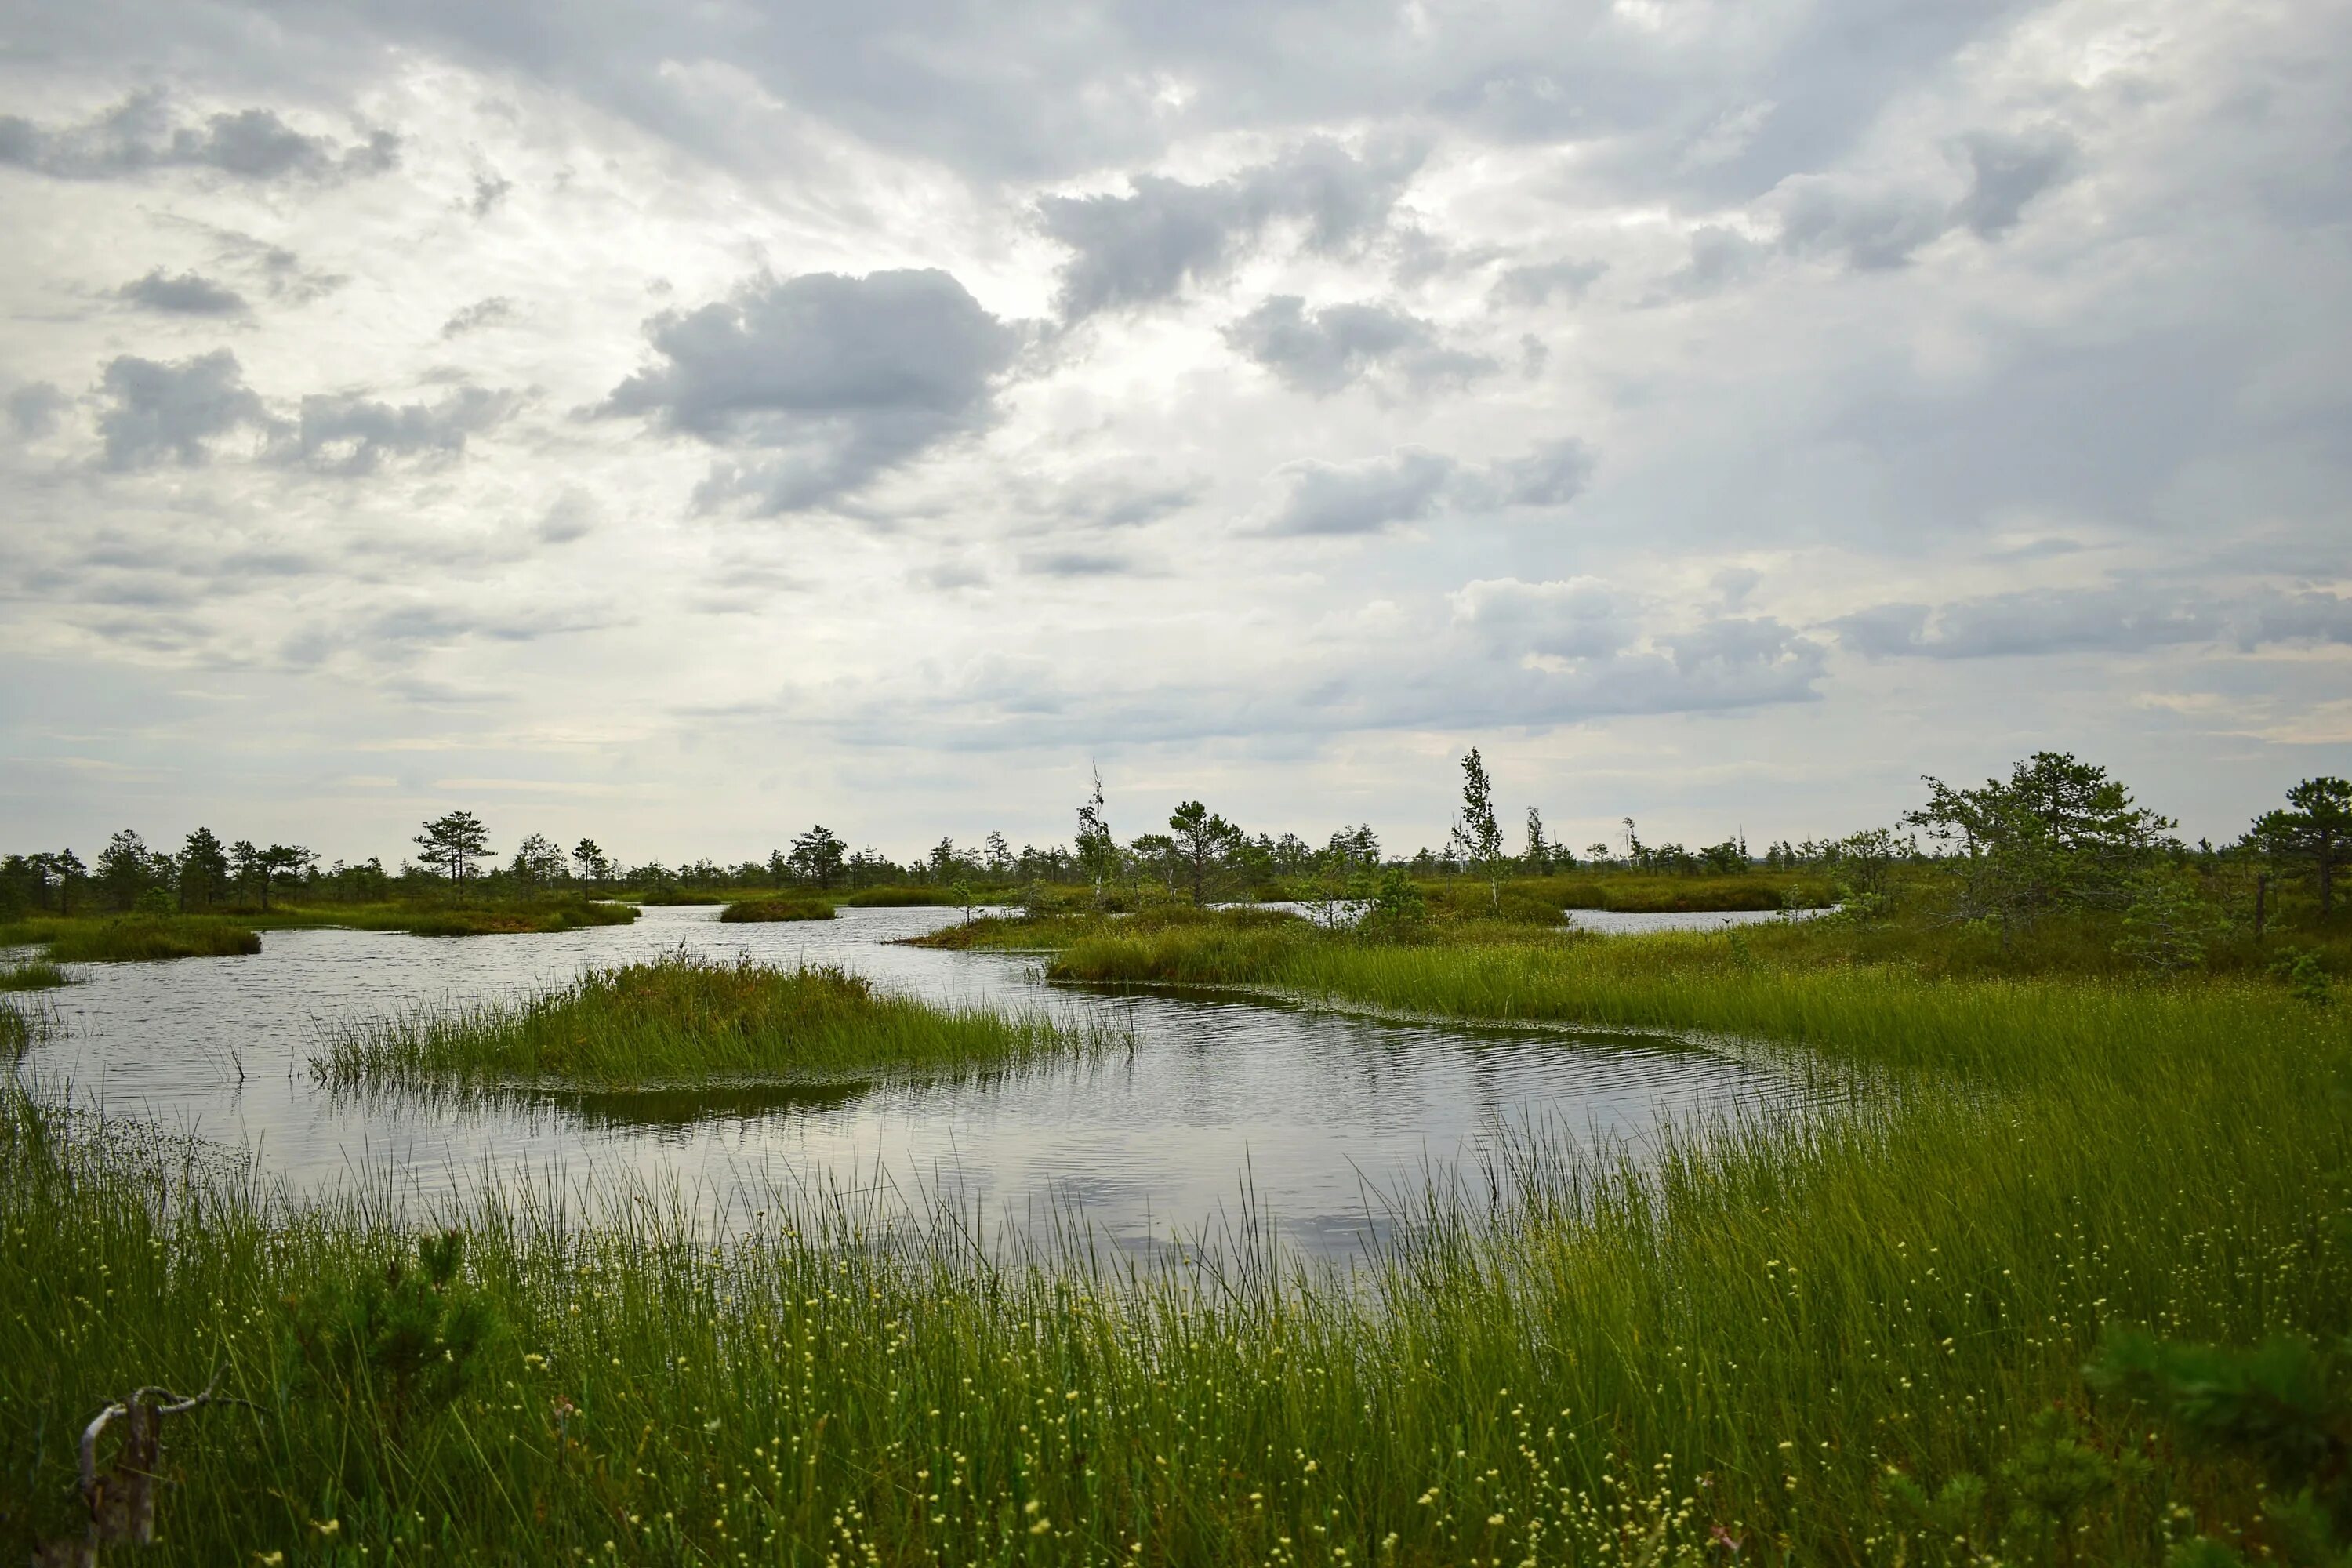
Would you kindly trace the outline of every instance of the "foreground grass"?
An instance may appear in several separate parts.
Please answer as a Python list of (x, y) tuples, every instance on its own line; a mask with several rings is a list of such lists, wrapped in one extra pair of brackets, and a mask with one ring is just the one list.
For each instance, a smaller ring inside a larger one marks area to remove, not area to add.
[(835, 916), (833, 904), (813, 898), (761, 897), (730, 903), (718, 917), (724, 923), (769, 923), (834, 920)]
[(586, 973), (565, 988), (522, 1003), (341, 1026), (329, 1031), (310, 1063), (314, 1076), (331, 1083), (484, 1084), (549, 1081), (592, 1086), (675, 1084), (708, 1079), (823, 1080), (877, 1073), (995, 1067), (1057, 1053), (1104, 1048), (1113, 1042), (1098, 1032), (980, 1009), (948, 1010), (877, 992), (864, 979), (833, 968), (784, 969), (683, 955)]
[[(174, 1419), (161, 1561), (379, 1561), (416, 1551), (485, 1562), (1221, 1563), (2154, 1563), (2193, 1531), (2284, 1552), (2251, 1468), (2174, 1447), (2142, 1414), (2092, 1395), (2080, 1370), (2105, 1331), (2125, 1324), (2217, 1342), (2352, 1331), (2352, 1026), (2271, 985), (1931, 977), (1893, 964), (1834, 965), (1711, 937), (1542, 942), (1496, 934), (1385, 952), (1260, 918), (1149, 931), (1162, 963), (1414, 1011), (1734, 1027), (1879, 1071), (1892, 1091), (1837, 1113), (1672, 1137), (1644, 1169), (1573, 1155), (1537, 1134), (1507, 1146), (1496, 1191), (1432, 1192), (1417, 1227), (1345, 1279), (1282, 1268), (1245, 1235), (1215, 1263), (1137, 1276), (1076, 1245), (1008, 1262), (956, 1223), (921, 1216), (894, 1230), (859, 1204), (772, 1208), (749, 1235), (723, 1243), (620, 1191), (591, 1216), (488, 1205), (458, 1216), (466, 1261), (437, 1283), (413, 1239), (362, 1206), (281, 1207), (247, 1187), (126, 1151), (11, 1099), (0, 1140), (0, 1548), (74, 1528), (73, 1436), (100, 1403), (142, 1383), (222, 1387), (254, 1403)], [(1927, 1520), (1903, 1500), (1898, 1479), (1934, 1492), (1968, 1475), (1986, 1483)]]

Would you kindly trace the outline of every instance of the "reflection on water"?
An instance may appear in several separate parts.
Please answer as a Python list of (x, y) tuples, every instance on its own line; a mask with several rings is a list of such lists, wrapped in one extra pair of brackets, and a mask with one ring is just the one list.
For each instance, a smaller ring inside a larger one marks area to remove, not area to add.
[[(1780, 1068), (1633, 1036), (1440, 1027), (1188, 994), (1101, 994), (1044, 986), (1034, 959), (888, 945), (961, 917), (956, 910), (849, 910), (825, 924), (721, 926), (711, 907), (649, 909), (635, 926), (449, 941), (359, 931), (268, 931), (260, 954), (165, 963), (77, 966), (78, 985), (51, 996), (67, 1031), (32, 1046), (25, 1070), (84, 1106), (249, 1150), (261, 1170), (299, 1192), (327, 1191), (359, 1178), (425, 1206), (473, 1188), (614, 1179), (679, 1188), (716, 1213), (749, 1214), (773, 1197), (885, 1187), (1021, 1224), (1076, 1212), (1107, 1237), (1129, 1247), (1232, 1216), (1244, 1189), (1295, 1245), (1345, 1251), (1381, 1226), (1388, 1199), (1486, 1152), (1503, 1127), (1533, 1123), (1559, 1137), (1637, 1149), (1662, 1123), (1797, 1106), (1812, 1091)], [(312, 1082), (304, 1062), (328, 1021), (521, 995), (567, 982), (583, 967), (653, 956), (684, 943), (692, 952), (843, 964), (892, 988), (946, 1003), (984, 1003), (1120, 1024), (1136, 1037), (1133, 1054), (937, 1082), (493, 1093), (331, 1093)]]

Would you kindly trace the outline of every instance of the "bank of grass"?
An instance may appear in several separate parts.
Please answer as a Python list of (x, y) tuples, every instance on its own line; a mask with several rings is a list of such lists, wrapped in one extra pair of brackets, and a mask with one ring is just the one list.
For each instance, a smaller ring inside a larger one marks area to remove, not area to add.
[(854, 908), (956, 907), (963, 901), (952, 889), (917, 885), (901, 885), (869, 888), (850, 893), (839, 899), (842, 904)]
[(70, 977), (55, 963), (44, 961), (30, 961), (9, 964), (0, 964), (0, 992), (26, 992), (61, 987), (70, 984)]
[(655, 888), (625, 895), (633, 902), (650, 907), (695, 906), (725, 904), (734, 894), (709, 889), (694, 889), (672, 888)]
[[(1900, 1089), (1805, 1120), (1680, 1131), (1635, 1167), (1534, 1133), (1504, 1144), (1502, 1189), (1429, 1193), (1412, 1229), (1343, 1279), (1282, 1267), (1244, 1234), (1216, 1264), (1135, 1275), (1077, 1244), (1008, 1262), (944, 1216), (892, 1228), (858, 1201), (780, 1203), (741, 1239), (722, 1243), (622, 1192), (589, 1224), (491, 1204), (460, 1216), (465, 1267), (432, 1289), (412, 1242), (363, 1206), (278, 1207), (251, 1189), (128, 1158), (14, 1100), (0, 1125), (0, 1468), (6, 1549), (74, 1527), (73, 1436), (100, 1403), (142, 1383), (222, 1388), (255, 1403), (173, 1420), (161, 1562), (419, 1552), (492, 1561), (1265, 1563), (2154, 1563), (2195, 1531), (2281, 1550), (2252, 1468), (2176, 1447), (2145, 1415), (2091, 1395), (2081, 1368), (2110, 1327), (2235, 1343), (2352, 1330), (2352, 1037), (2343, 1014), (2260, 985), (1927, 979), (1885, 965), (1801, 973), (1706, 938), (1558, 943), (1567, 966), (1511, 942), (1382, 953), (1312, 942), (1286, 949), (1285, 982), (1415, 1010), (1738, 1027), (1800, 1041), (1827, 1058), (1906, 1068)], [(352, 1349), (397, 1289), (462, 1360)], [(724, 1006), (730, 972), (669, 974), (646, 998), (662, 1015)], [(578, 1004), (557, 1000), (524, 1068), (573, 1060)], [(1936, 1492), (1964, 1475), (1985, 1481), (1928, 1521), (1901, 1500), (1898, 1479)], [(1263, 922), (1220, 940), (1293, 940)], [(648, 1054), (622, 1030), (624, 1071)]]
[(594, 1087), (754, 1079), (805, 1081), (1003, 1067), (1051, 1055), (1101, 1050), (1115, 1043), (1106, 1031), (975, 1008), (947, 1009), (877, 991), (866, 979), (829, 967), (779, 968), (683, 954), (585, 973), (568, 986), (521, 1003), (414, 1013), (392, 1019), (336, 1026), (326, 1032), (310, 1062), (314, 1077), (330, 1084), (560, 1084)]
[(724, 923), (771, 923), (834, 920), (835, 916), (833, 904), (819, 899), (796, 897), (755, 897), (728, 904), (718, 918)]
[(249, 923), (236, 916), (128, 914), (74, 918), (40, 917), (0, 929), (0, 945), (40, 945), (49, 963), (149, 961), (257, 953), (261, 938)]

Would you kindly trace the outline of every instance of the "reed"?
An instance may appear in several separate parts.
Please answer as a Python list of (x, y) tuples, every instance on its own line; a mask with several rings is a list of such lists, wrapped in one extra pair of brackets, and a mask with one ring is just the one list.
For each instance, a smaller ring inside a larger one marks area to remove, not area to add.
[(389, 1020), (331, 1026), (310, 1061), (314, 1077), (331, 1084), (554, 1082), (595, 1087), (752, 1079), (821, 1080), (872, 1074), (1000, 1067), (1052, 1054), (1105, 1049), (1115, 1043), (1105, 1031), (976, 1009), (949, 1010), (879, 992), (864, 979), (830, 967), (785, 969), (683, 954), (588, 973), (563, 988), (522, 1003), (414, 1012)]
[(262, 942), (259, 934), (241, 921), (232, 917), (132, 914), (110, 918), (33, 921), (36, 932), (32, 939), (45, 944), (47, 958), (55, 963), (138, 962), (258, 953)]

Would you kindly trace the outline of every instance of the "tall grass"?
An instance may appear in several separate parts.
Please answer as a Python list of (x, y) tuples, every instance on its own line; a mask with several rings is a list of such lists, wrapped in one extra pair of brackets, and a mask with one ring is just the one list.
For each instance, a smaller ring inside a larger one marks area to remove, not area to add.
[(719, 918), (724, 923), (761, 923), (829, 921), (835, 918), (833, 904), (813, 898), (763, 896), (730, 903), (721, 912)]
[(1107, 1048), (1113, 1042), (1104, 1031), (979, 1009), (950, 1010), (877, 992), (863, 978), (824, 966), (782, 969), (682, 954), (587, 973), (561, 990), (521, 1002), (333, 1026), (310, 1062), (319, 1080), (346, 1086), (369, 1081), (479, 1084), (553, 1080), (586, 1086), (649, 1085), (751, 1078), (816, 1079), (883, 1072), (1002, 1066), (1054, 1053)]
[(26, 939), (44, 943), (47, 959), (57, 963), (134, 962), (258, 953), (261, 945), (259, 934), (237, 918), (228, 917), (132, 914), (103, 919), (46, 920), (30, 922)]

